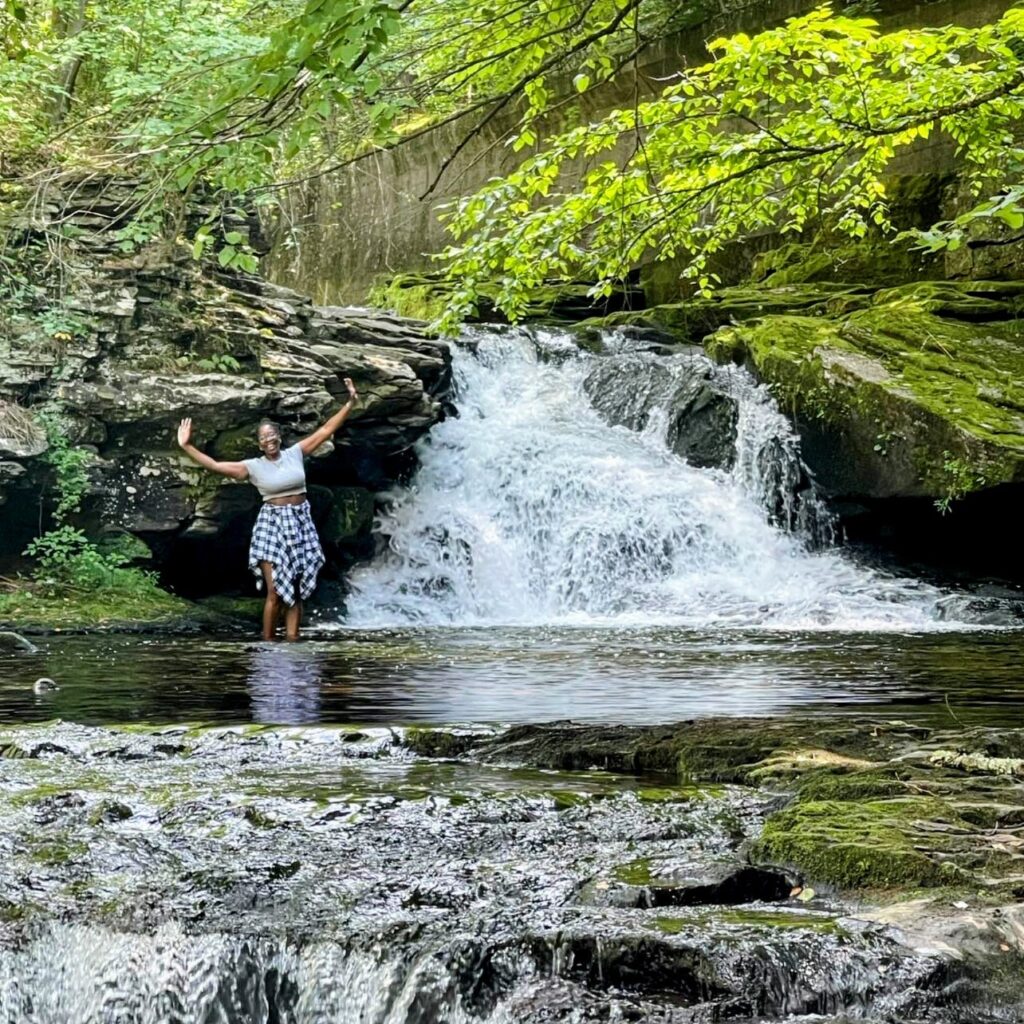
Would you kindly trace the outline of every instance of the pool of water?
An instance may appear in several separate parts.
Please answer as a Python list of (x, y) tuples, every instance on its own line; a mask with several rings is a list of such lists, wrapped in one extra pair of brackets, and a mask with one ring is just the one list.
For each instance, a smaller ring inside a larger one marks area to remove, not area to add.
[[(270, 644), (237, 638), (51, 637), (39, 640), (38, 654), (0, 654), (0, 722), (60, 719), (91, 724), (126, 722), (409, 723), (586, 721), (652, 723), (712, 715), (855, 714), (880, 711), (921, 722), (1019, 724), (1024, 698), (1024, 631), (975, 631), (911, 634), (891, 633), (698, 631), (670, 628), (433, 628), (334, 632), (314, 636), (298, 645)], [(32, 686), (38, 677), (52, 677), (60, 689), (36, 695)]]

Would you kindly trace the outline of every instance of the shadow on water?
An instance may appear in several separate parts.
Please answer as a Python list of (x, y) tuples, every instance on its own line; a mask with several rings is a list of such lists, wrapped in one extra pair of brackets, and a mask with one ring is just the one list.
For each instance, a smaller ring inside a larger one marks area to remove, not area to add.
[[(1005, 631), (919, 634), (865, 633), (706, 632), (675, 629), (435, 628), (340, 632), (288, 646), (223, 639), (111, 637), (47, 637), (37, 655), (0, 655), (0, 721), (38, 721), (57, 718), (91, 724), (139, 721), (153, 722), (372, 723), (480, 721), (538, 722), (569, 718), (584, 721), (655, 723), (702, 716), (800, 713), (855, 714), (879, 709), (918, 721), (1016, 723), (1024, 700), (1024, 681), (1018, 672), (1024, 650), (1024, 633)], [(60, 691), (36, 696), (31, 685), (41, 675), (57, 680)]]

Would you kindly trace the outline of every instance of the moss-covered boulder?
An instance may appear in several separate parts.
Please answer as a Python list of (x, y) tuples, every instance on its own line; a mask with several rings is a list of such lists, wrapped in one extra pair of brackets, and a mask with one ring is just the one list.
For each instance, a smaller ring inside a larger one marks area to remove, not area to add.
[(790, 243), (755, 256), (750, 279), (771, 288), (801, 284), (842, 281), (877, 287), (897, 285), (935, 276), (938, 269), (937, 259), (886, 240), (880, 240), (873, 243), (829, 242)]
[(923, 849), (918, 841), (918, 830), (962, 826), (962, 821), (946, 804), (927, 797), (840, 802), (803, 800), (770, 816), (761, 835), (750, 852), (754, 860), (798, 866), (805, 875), (815, 881), (831, 883), (845, 888), (902, 886), (921, 887), (955, 880), (959, 870), (952, 859), (946, 868), (937, 856), (939, 851)]
[(869, 306), (834, 316), (775, 315), (723, 328), (707, 339), (707, 351), (718, 360), (744, 362), (771, 385), (784, 409), (792, 414), (802, 435), (804, 457), (827, 494), (861, 498), (926, 496), (944, 503), (971, 492), (1024, 480), (1024, 321), (1017, 320), (1024, 285), (1013, 283), (938, 283), (909, 285), (877, 292)]
[(1024, 817), (1024, 730), (972, 728), (934, 730), (900, 721), (836, 719), (709, 719), (658, 726), (577, 725), (572, 723), (514, 727), (491, 736), (407, 738), (416, 749), (431, 756), (460, 756), (470, 749), (475, 759), (574, 770), (596, 768), (623, 773), (662, 773), (678, 782), (742, 784), (777, 795), (778, 800), (748, 852), (752, 864), (791, 870), (811, 884), (899, 892), (922, 887), (966, 889), (1000, 899), (1018, 892), (1024, 849), (1019, 833)]
[(832, 302), (841, 302), (850, 307), (868, 306), (873, 289), (864, 285), (820, 283), (790, 284), (774, 287), (748, 285), (725, 288), (708, 297), (697, 296), (680, 302), (655, 306), (648, 309), (622, 311), (586, 321), (581, 326), (603, 329), (638, 327), (669, 333), (680, 342), (698, 345), (709, 334), (726, 325), (777, 315), (794, 314), (823, 316)]

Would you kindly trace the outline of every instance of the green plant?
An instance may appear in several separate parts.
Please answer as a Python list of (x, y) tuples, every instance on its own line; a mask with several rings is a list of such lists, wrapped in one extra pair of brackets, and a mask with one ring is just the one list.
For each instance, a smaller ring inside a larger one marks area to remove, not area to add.
[(190, 352), (177, 358), (176, 363), (179, 367), (197, 369), (204, 372), (232, 373), (239, 370), (241, 365), (237, 359), (226, 353), (215, 354), (197, 359)]
[(89, 487), (88, 467), (93, 457), (88, 450), (72, 444), (59, 411), (50, 409), (39, 413), (37, 419), (46, 436), (49, 445), (43, 457), (54, 471), (57, 501), (53, 513), (53, 528), (31, 542), (24, 553), (36, 561), (34, 580), (45, 595), (71, 588), (93, 591), (121, 590), (148, 592), (156, 588), (155, 575), (126, 566), (130, 558), (115, 546), (102, 553), (82, 530), (74, 526), (70, 520), (80, 509)]
[[(594, 123), (567, 123), (509, 174), (493, 178), (475, 194), (449, 205), (446, 222), (456, 242), (442, 254), (454, 298), (439, 326), (447, 331), (474, 309), (486, 284), (498, 281), (495, 305), (512, 320), (522, 316), (532, 290), (546, 281), (592, 280), (594, 297), (607, 296), (630, 269), (652, 254), (683, 262), (682, 276), (704, 295), (715, 289), (712, 259), (727, 246), (760, 231), (797, 235), (824, 227), (847, 239), (896, 235), (887, 180), (897, 155), (943, 133), (956, 142), (964, 189), (976, 222), (998, 222), (1000, 230), (1024, 224), (1024, 193), (1017, 194), (1024, 155), (1017, 132), (1024, 106), (1024, 78), (1018, 53), (1024, 22), (1024, 9), (1012, 6), (991, 26), (882, 31), (871, 19), (836, 16), (825, 6), (752, 37), (742, 33), (708, 43), (713, 60), (675, 75), (658, 97), (615, 110)], [(578, 187), (564, 188), (566, 170), (582, 164), (587, 168)], [(927, 247), (942, 247), (945, 227), (938, 225)]]
[(945, 515), (951, 511), (953, 502), (976, 490), (983, 488), (987, 482), (984, 474), (961, 457), (954, 455), (947, 450), (943, 452), (942, 468), (947, 484), (947, 493), (935, 501), (935, 506), (941, 514)]
[(76, 338), (86, 337), (90, 331), (90, 326), (86, 321), (60, 306), (53, 306), (35, 315), (36, 322), (49, 337), (59, 341), (70, 341)]
[(875, 443), (873, 447), (874, 452), (883, 457), (887, 456), (894, 441), (898, 440), (898, 434), (892, 431), (881, 431), (876, 436)]

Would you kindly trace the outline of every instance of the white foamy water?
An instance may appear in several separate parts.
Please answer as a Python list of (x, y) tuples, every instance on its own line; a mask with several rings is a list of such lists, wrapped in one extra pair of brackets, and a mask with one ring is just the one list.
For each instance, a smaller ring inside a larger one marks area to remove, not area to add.
[[(835, 546), (813, 551), (806, 519), (813, 500), (796, 509), (791, 492), (800, 477), (796, 437), (766, 392), (736, 371), (722, 371), (724, 387), (739, 398), (737, 457), (732, 471), (694, 468), (667, 448), (665, 416), (651, 415), (642, 431), (608, 425), (591, 405), (582, 382), (604, 356), (577, 355), (569, 338), (552, 333), (480, 331), (474, 336), (477, 352), (459, 351), (455, 357), (458, 415), (437, 426), (419, 448), (421, 466), (409, 488), (395, 492), (377, 528), (389, 540), (387, 550), (372, 564), (354, 572), (347, 625), (378, 626), (414, 623), (465, 625), (586, 624), (853, 630), (925, 630), (963, 626), (952, 620), (951, 597), (919, 581), (891, 577), (855, 564)], [(644, 357), (661, 359), (675, 373), (687, 357)], [(625, 372), (616, 387), (635, 388), (639, 383)]]

